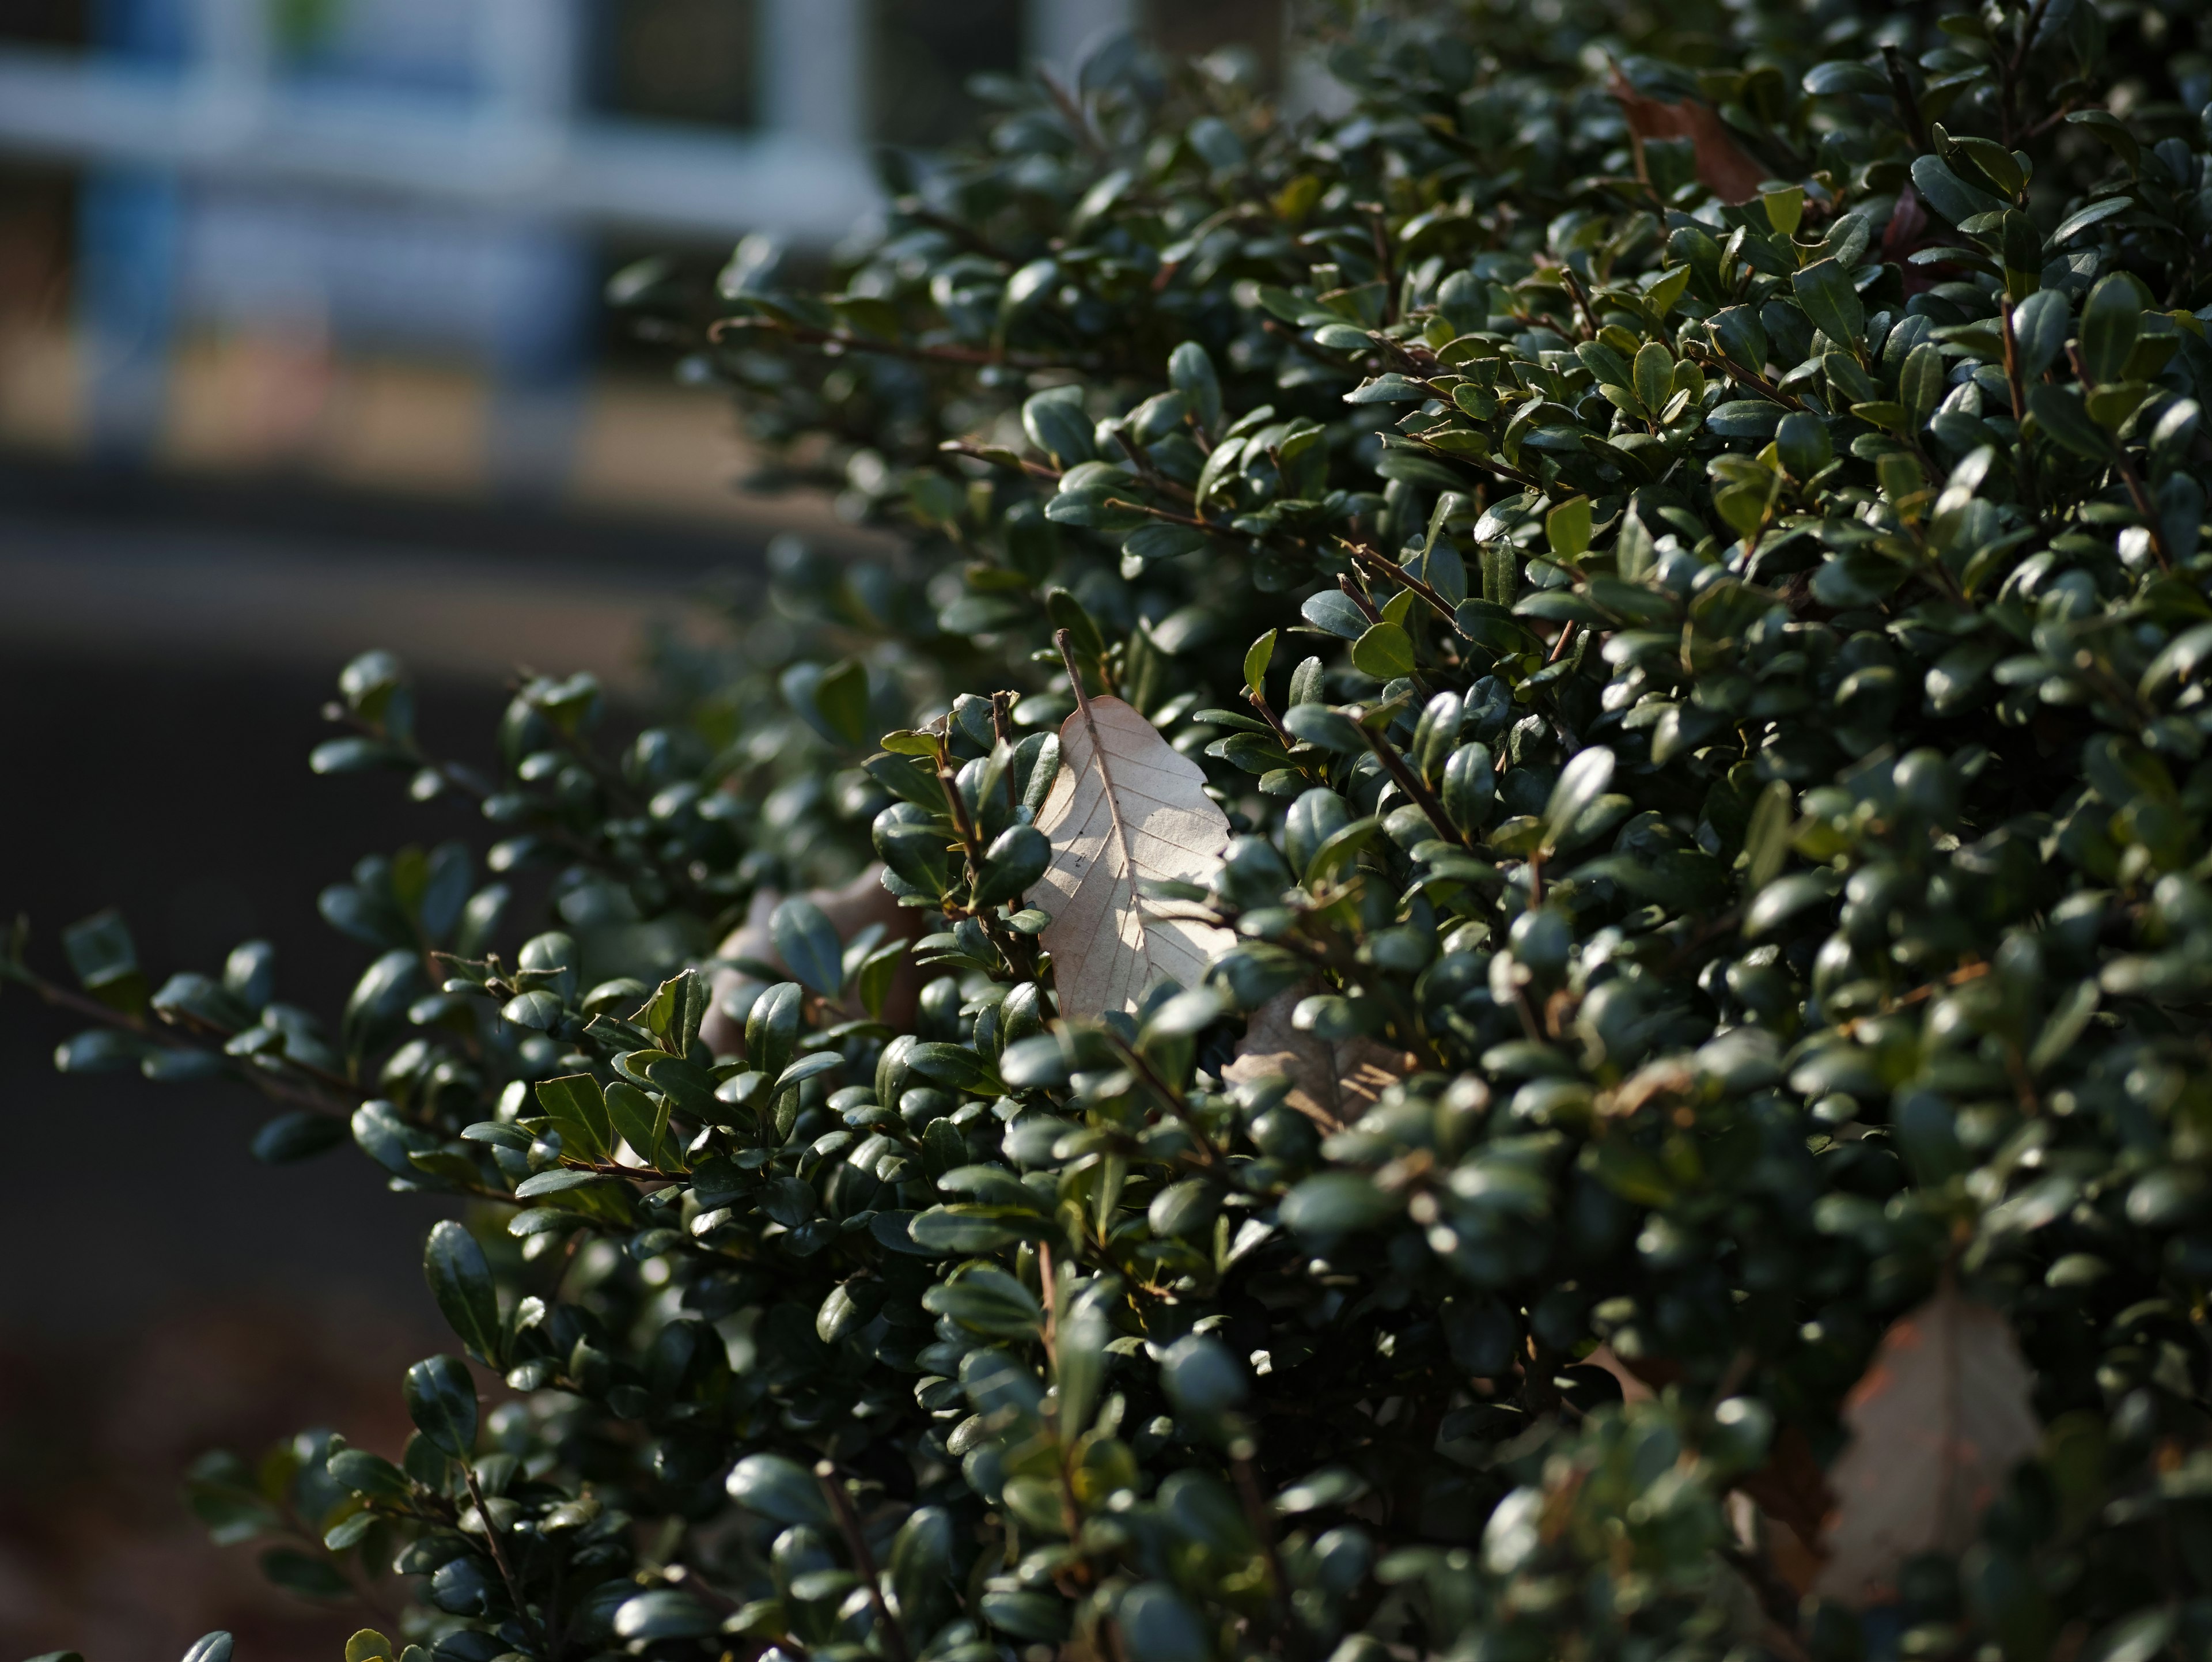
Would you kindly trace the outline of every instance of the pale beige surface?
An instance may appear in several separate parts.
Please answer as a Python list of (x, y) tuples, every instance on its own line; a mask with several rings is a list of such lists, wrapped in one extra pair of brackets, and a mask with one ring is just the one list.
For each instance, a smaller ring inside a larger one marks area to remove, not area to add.
[[(338, 355), (310, 324), (277, 322), (257, 330), (202, 333), (185, 340), (174, 355), (156, 461), (167, 469), (246, 478), (266, 475), (432, 496), (482, 497), (490, 490), (490, 391), (483, 377), (466, 367), (404, 356)], [(784, 529), (849, 541), (857, 535), (820, 496), (756, 496), (738, 488), (757, 460), (742, 441), (728, 398), (718, 388), (680, 385), (670, 375), (636, 368), (599, 375), (584, 395), (560, 498), (589, 508), (640, 512), (658, 518), (740, 527), (763, 535)], [(83, 344), (62, 328), (0, 316), (0, 447), (77, 454), (85, 445)]]
[(1204, 776), (1197, 764), (1176, 752), (1146, 718), (1121, 699), (1100, 697), (1068, 717), (1060, 731), (1060, 770), (1036, 823), (1054, 845), (1052, 863), (1030, 895), (1054, 919), (1040, 938), (1052, 958), (1061, 1014), (1076, 1018), (1131, 1008), (1148, 987), (1165, 977), (1191, 988), (1200, 979), (1209, 957), (1234, 942), (1229, 930), (1150, 915), (1136, 888), (1139, 880), (1202, 882), (1218, 868), (1231, 831), (1225, 814), (1203, 791)]

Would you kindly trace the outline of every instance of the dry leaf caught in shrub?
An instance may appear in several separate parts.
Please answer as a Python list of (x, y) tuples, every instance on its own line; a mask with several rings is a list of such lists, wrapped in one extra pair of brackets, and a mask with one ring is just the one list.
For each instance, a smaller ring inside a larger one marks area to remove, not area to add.
[(1872, 1365), (1844, 1404), (1853, 1440), (1829, 1477), (1838, 1505), (1829, 1530), (1828, 1560), (1816, 1585), (1822, 1594), (1858, 1604), (1894, 1587), (1899, 1567), (1911, 1554), (1932, 1550), (1958, 1553), (1976, 1539), (1980, 1515), (2004, 1483), (2013, 1464), (2036, 1450), (2041, 1434), (2030, 1399), (2033, 1379), (2002, 1314), (1960, 1296), (1948, 1282), (1935, 1297), (1889, 1327)]
[[(919, 909), (901, 907), (882, 884), (883, 866), (874, 863), (839, 890), (811, 890), (804, 896), (819, 907), (844, 942), (873, 923), (884, 925), (884, 942), (917, 938), (923, 931), (923, 914)], [(782, 895), (763, 888), (752, 897), (744, 922), (724, 940), (716, 954), (724, 959), (747, 959), (782, 967), (769, 922)], [(722, 1006), (745, 987), (764, 984), (731, 968), (716, 972), (709, 1010), (701, 1026), (702, 1038), (716, 1055), (743, 1056), (744, 1025), (728, 1015)], [(911, 1020), (923, 982), (921, 972), (908, 959), (899, 964), (886, 998), (883, 1019), (896, 1028)]]
[(1222, 810), (1205, 794), (1201, 769), (1174, 749), (1146, 718), (1118, 697), (1087, 698), (1060, 730), (1061, 768), (1036, 823), (1053, 843), (1053, 861), (1031, 895), (1054, 918), (1040, 939), (1051, 955), (1060, 1014), (1085, 1018), (1131, 1008), (1148, 986), (1165, 977), (1194, 987), (1202, 976), (1209, 956), (1234, 941), (1230, 931), (1188, 920), (1148, 915), (1137, 887), (1140, 880), (1203, 882), (1219, 868), (1231, 828)]
[(1331, 1129), (1357, 1121), (1389, 1085), (1412, 1073), (1416, 1060), (1408, 1053), (1393, 1050), (1363, 1036), (1331, 1043), (1293, 1026), (1293, 1012), (1311, 988), (1299, 988), (1281, 993), (1253, 1013), (1245, 1036), (1223, 1075), (1226, 1083), (1247, 1083), (1277, 1075), (1288, 1079), (1293, 1086), (1286, 1102), (1299, 1111)]
[(1696, 99), (1671, 104), (1639, 94), (1615, 64), (1608, 88), (1622, 107), (1634, 142), (1639, 176), (1645, 177), (1642, 146), (1644, 140), (1688, 138), (1693, 144), (1698, 179), (1726, 202), (1739, 205), (1754, 198), (1768, 170), (1742, 149), (1717, 111)]

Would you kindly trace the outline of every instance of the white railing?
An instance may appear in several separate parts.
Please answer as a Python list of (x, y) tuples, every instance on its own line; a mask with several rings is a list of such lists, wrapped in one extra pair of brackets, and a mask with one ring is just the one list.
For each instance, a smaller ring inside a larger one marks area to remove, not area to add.
[[(191, 52), (182, 65), (149, 64), (108, 54), (0, 48), (0, 152), (92, 165), (167, 170), (216, 182), (276, 183), (368, 192), (529, 220), (720, 238), (762, 228), (814, 245), (835, 240), (878, 198), (867, 158), (866, 0), (761, 0), (761, 130), (748, 135), (580, 110), (574, 96), (579, 24), (576, 0), (453, 0), (476, 8), (474, 93), (294, 88), (273, 70), (265, 0), (191, 0)], [(1032, 57), (1066, 66), (1088, 43), (1133, 25), (1135, 0), (1028, 0), (1026, 37)]]

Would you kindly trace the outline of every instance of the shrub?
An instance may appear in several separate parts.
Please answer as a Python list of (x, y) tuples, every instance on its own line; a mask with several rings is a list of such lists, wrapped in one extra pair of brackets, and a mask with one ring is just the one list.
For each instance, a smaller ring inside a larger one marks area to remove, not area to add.
[(909, 533), (898, 558), (837, 563), (785, 544), (726, 657), (665, 655), (671, 714), (614, 756), (587, 679), (521, 686), (489, 780), (424, 753), (395, 660), (353, 663), (318, 769), (400, 768), (417, 794), (481, 797), (495, 871), (548, 867), (553, 917), (518, 948), (460, 847), (368, 859), (321, 905), (376, 956), (334, 1026), (281, 1003), (263, 948), (153, 993), (112, 916), (66, 933), (82, 994), (10, 973), (103, 1016), (61, 1062), (238, 1077), (283, 1099), (256, 1152), (283, 1160), (351, 1139), (399, 1185), (455, 1196), (425, 1269), (462, 1349), (409, 1370), (414, 1438), (382, 1453), (311, 1433), (257, 1467), (217, 1457), (193, 1475), (193, 1502), (224, 1539), (287, 1533), (270, 1571), (313, 1595), (398, 1571), (421, 1592), (404, 1635), (361, 1635), (348, 1654), (939, 1659), (1478, 1656), (2197, 1655), (2211, 1640), (2211, 928), (2207, 569), (2208, 67), (2196, 10), (2003, 0), (1941, 17), (1686, 2), (1662, 18), (1596, 4), (1337, 15), (1328, 30), (1340, 108), (1292, 119), (1230, 56), (1177, 70), (1115, 48), (1072, 87), (1005, 82), (987, 149), (896, 174), (887, 220), (816, 277), (749, 240), (704, 307), (661, 265), (625, 273), (617, 297), (737, 393), (775, 472)]

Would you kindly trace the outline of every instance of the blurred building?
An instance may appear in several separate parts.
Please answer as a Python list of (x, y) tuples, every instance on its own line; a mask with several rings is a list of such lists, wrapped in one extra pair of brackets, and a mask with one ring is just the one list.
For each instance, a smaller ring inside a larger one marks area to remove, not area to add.
[(717, 508), (732, 469), (708, 397), (668, 387), (657, 363), (623, 364), (598, 308), (601, 279), (619, 259), (650, 248), (710, 253), (756, 229), (823, 249), (874, 204), (872, 148), (942, 144), (970, 121), (967, 76), (1039, 59), (1069, 65), (1095, 40), (1136, 28), (1180, 48), (1253, 41), (1273, 60), (1282, 33), (1278, 0), (0, 0), (0, 444), (194, 467), (288, 466), (380, 486), (574, 491), (588, 499)]

